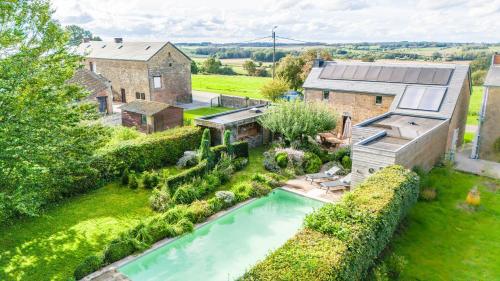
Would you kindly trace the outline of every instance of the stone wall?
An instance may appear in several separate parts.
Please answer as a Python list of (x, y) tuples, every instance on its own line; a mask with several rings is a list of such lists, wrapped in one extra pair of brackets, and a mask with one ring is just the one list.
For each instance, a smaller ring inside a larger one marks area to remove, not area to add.
[(179, 126), (183, 126), (183, 109), (178, 107), (168, 107), (162, 111), (155, 114), (153, 116), (154, 131), (157, 132), (162, 131)]
[(113, 96), (117, 96), (121, 99), (121, 89), (125, 89), (126, 97), (126, 102), (130, 102), (136, 99), (136, 92), (145, 93), (146, 95), (146, 99), (148, 99), (149, 93), (148, 69), (146, 63), (142, 61), (113, 60), (88, 58), (86, 60), (85, 67), (90, 70), (89, 62), (92, 62), (96, 68), (96, 72), (101, 74), (109, 80), (111, 81)]
[(224, 95), (220, 95), (219, 98), (219, 105), (223, 107), (238, 108), (242, 108), (255, 106), (259, 105), (266, 104), (269, 102), (265, 100), (252, 99), (248, 99), (244, 97), (232, 96)]
[(342, 119), (341, 117), (344, 113), (349, 114), (354, 125), (363, 121), (388, 112), (394, 98), (393, 96), (382, 95), (382, 104), (376, 104), (376, 94), (369, 94), (349, 92), (340, 92), (330, 91), (329, 98), (328, 100), (323, 100), (323, 91), (316, 89), (305, 89), (304, 97), (306, 101), (321, 101), (326, 102), (337, 112), (337, 129), (341, 128), (342, 124)]
[[(163, 48), (148, 61), (148, 75), (150, 83), (151, 95), (151, 100), (172, 104), (179, 102), (187, 103), (192, 102), (191, 89), (191, 61), (171, 44), (168, 44)], [(155, 90), (153, 83), (153, 76), (161, 76), (161, 88)]]
[(446, 146), (446, 151), (449, 152), (452, 147), (453, 143), (453, 137), (455, 129), (458, 129), (457, 148), (461, 147), (464, 137), (470, 98), (471, 93), (469, 85), (469, 78), (465, 79), (460, 92), (451, 120), (450, 120)]
[(138, 130), (145, 133), (148, 133), (148, 125), (146, 124), (141, 124), (141, 114), (136, 113), (127, 111), (126, 110), (122, 110), (121, 114), (122, 120), (122, 125), (128, 127), (134, 127)]
[(479, 158), (481, 159), (493, 161), (500, 162), (500, 153), (494, 152), (494, 143), (500, 136), (500, 87), (488, 87), (488, 93), (485, 116), (480, 130), (479, 147)]

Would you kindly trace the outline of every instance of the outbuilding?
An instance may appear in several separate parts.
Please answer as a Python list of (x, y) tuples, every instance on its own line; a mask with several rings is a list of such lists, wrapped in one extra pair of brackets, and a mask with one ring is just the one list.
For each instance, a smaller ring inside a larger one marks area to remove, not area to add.
[(140, 132), (149, 133), (163, 131), (170, 128), (183, 125), (183, 109), (179, 107), (173, 106), (165, 103), (150, 101), (136, 100), (126, 104), (121, 107), (122, 125), (129, 127), (136, 127)]

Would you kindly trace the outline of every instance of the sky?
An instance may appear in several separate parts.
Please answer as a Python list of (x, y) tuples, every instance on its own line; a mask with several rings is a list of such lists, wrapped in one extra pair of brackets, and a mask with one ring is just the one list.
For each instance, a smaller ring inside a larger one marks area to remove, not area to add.
[[(132, 41), (210, 42), (226, 43), (231, 42), (242, 42), (270, 35), (273, 26), (278, 26), (276, 32), (278, 36), (308, 41), (331, 43), (354, 42), (420, 41), (461, 42), (500, 42), (500, 0), (306, 0), (144, 0), (121, 1), (115, 0), (52, 0), (52, 6), (55, 11), (54, 17), (64, 25), (75, 24), (91, 31), (105, 40), (120, 37)], [(280, 40), (285, 43), (290, 41)]]

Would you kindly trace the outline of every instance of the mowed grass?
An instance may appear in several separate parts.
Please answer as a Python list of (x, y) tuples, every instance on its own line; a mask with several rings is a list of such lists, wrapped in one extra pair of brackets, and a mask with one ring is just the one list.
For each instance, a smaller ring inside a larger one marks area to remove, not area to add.
[[(435, 168), (430, 174), (430, 185), (437, 189), (437, 200), (432, 202), (418, 202), (409, 215), (407, 221), (400, 234), (396, 236), (392, 244), (393, 250), (398, 254), (403, 256), (408, 260), (408, 264), (402, 274), (400, 280), (462, 280), (466, 281), (475, 280), (500, 280), (500, 244), (499, 240), (500, 230), (500, 181), (459, 172), (442, 168)], [(481, 205), (477, 211), (471, 211), (463, 207), (467, 195), (472, 186), (478, 186), (481, 196)]]
[(483, 87), (481, 86), (473, 86), (472, 93), (469, 104), (469, 109), (467, 119), (467, 125), (478, 125), (478, 117), (481, 107), (483, 96)]
[(238, 96), (247, 97), (257, 99), (263, 99), (260, 90), (265, 83), (271, 80), (271, 78), (263, 77), (242, 76), (240, 75), (235, 76), (217, 75), (192, 75), (192, 86), (193, 90), (203, 91)]
[(73, 270), (86, 256), (101, 250), (105, 244), (142, 218), (152, 215), (148, 202), (150, 191), (141, 188), (135, 190), (113, 183), (89, 193), (69, 199), (52, 208), (39, 217), (18, 220), (13, 225), (0, 227), (0, 280), (69, 280), (73, 275)]
[(233, 108), (221, 107), (203, 107), (205, 108), (201, 108), (189, 110), (185, 110), (184, 113), (184, 121), (191, 120), (204, 116), (220, 113), (231, 110), (235, 110)]

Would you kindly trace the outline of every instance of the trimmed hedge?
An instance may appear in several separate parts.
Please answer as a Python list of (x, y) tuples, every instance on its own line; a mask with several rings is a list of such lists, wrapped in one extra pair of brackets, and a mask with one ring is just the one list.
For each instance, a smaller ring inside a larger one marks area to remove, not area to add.
[(146, 137), (135, 140), (125, 141), (118, 146), (101, 152), (94, 157), (92, 166), (97, 169), (102, 179), (109, 181), (121, 175), (126, 169), (133, 170), (138, 172), (162, 167), (168, 165), (175, 165), (178, 159), (183, 155), (184, 151), (196, 149), (200, 143), (201, 137), (201, 130), (197, 127), (188, 126), (176, 128), (153, 134)]
[(400, 166), (390, 166), (376, 173), (359, 185), (338, 204), (328, 204), (306, 217), (304, 229), (244, 275), (240, 280), (299, 280), (329, 280), (361, 280), (390, 240), (397, 226), (417, 200), (419, 192), (419, 180), (416, 174), (407, 170)]
[(239, 141), (241, 142), (236, 142), (232, 143), (232, 145), (235, 157), (243, 157), (248, 158), (249, 156), (249, 146), (248, 142), (244, 141)]
[(165, 181), (166, 186), (169, 188), (172, 193), (173, 193), (178, 186), (185, 183), (190, 182), (193, 178), (202, 176), (208, 172), (208, 164), (207, 160), (203, 160), (195, 166), (184, 171), (178, 174), (168, 177)]
[(89, 256), (79, 265), (78, 265), (74, 272), (74, 277), (77, 281), (88, 275), (98, 270), (102, 267), (103, 263), (103, 258), (102, 256), (92, 255), (93, 256)]

